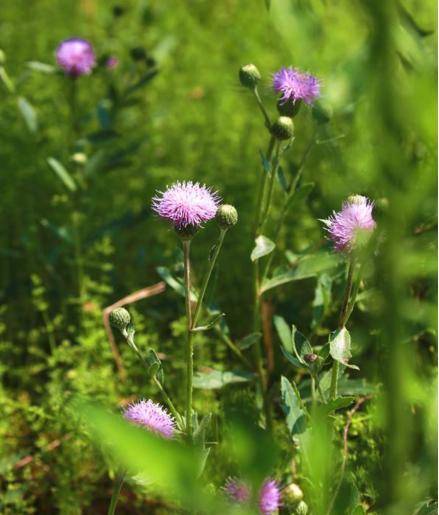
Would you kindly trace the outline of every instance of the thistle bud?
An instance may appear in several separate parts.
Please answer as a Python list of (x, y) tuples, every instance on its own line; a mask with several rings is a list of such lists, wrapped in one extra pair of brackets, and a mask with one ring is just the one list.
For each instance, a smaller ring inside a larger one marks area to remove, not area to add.
[(318, 355), (314, 353), (310, 353), (305, 355), (304, 354), (304, 358), (306, 362), (311, 363), (315, 362), (318, 358)]
[(279, 140), (287, 140), (293, 137), (294, 131), (294, 125), (292, 119), (286, 116), (280, 116), (277, 121), (272, 124), (271, 131), (272, 135)]
[(180, 226), (175, 226), (175, 230), (180, 239), (184, 241), (191, 240), (196, 233), (198, 229), (198, 227), (194, 225), (188, 224), (190, 225)]
[(292, 483), (291, 483), (284, 489), (283, 493), (285, 498), (288, 502), (292, 504), (296, 504), (303, 500), (303, 493), (301, 489), (298, 484)]
[(293, 117), (296, 116), (299, 111), (301, 104), (301, 100), (285, 100), (281, 98), (277, 102), (277, 107), (278, 111), (281, 116)]
[(261, 75), (259, 71), (256, 66), (252, 64), (247, 64), (249, 65), (242, 66), (239, 71), (239, 79), (242, 86), (249, 89), (254, 89), (260, 80), (261, 79)]
[(303, 501), (300, 501), (296, 508), (294, 513), (298, 515), (307, 515), (308, 511), (308, 507), (306, 503), (302, 500)]
[(216, 218), (219, 225), (221, 229), (226, 230), (234, 226), (238, 221), (238, 215), (237, 211), (234, 206), (226, 204), (219, 206), (217, 211)]
[(365, 204), (367, 200), (367, 198), (361, 195), (356, 195), (350, 195), (347, 200), (350, 204), (361, 205)]
[(115, 309), (110, 313), (109, 319), (111, 327), (118, 329), (126, 338), (127, 332), (127, 328), (131, 321), (131, 317), (128, 311), (124, 307), (120, 307)]

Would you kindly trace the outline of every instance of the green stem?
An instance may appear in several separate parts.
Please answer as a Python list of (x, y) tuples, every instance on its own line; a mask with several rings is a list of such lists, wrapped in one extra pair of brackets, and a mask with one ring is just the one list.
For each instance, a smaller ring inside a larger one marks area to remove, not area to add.
[(267, 112), (258, 91), (257, 87), (255, 86), (253, 90), (254, 95), (256, 99), (258, 105), (264, 118), (265, 124), (268, 130), (271, 126), (271, 122)]
[(154, 382), (160, 391), (164, 400), (169, 408), (172, 414), (176, 420), (179, 427), (182, 428), (183, 426), (181, 417), (171, 400), (163, 386), (156, 376), (154, 376), (153, 379)]
[(272, 167), (271, 172), (269, 187), (266, 201), (263, 213), (260, 219), (260, 227), (262, 228), (265, 223), (269, 213), (271, 205), (274, 187), (275, 178), (279, 164), (280, 145), (278, 141), (275, 147), (275, 154)]
[[(348, 318), (347, 316), (348, 310), (349, 301), (351, 296), (353, 281), (354, 270), (355, 266), (355, 259), (351, 256), (349, 260), (349, 265), (348, 274), (345, 292), (342, 307), (340, 313), (338, 324), (338, 329), (340, 330), (344, 328)], [(334, 359), (332, 370), (330, 392), (330, 400), (337, 398), (338, 380), (340, 365), (338, 361)]]
[(246, 358), (242, 352), (230, 338), (222, 332), (219, 328), (215, 328), (215, 330), (221, 339), (230, 349), (242, 362), (244, 365), (250, 369), (254, 368), (253, 367), (249, 360)]
[[(268, 174), (264, 169), (261, 174), (258, 194), (256, 206), (256, 213), (253, 231), (255, 237), (257, 236), (257, 232), (259, 228), (260, 224), (261, 211), (263, 198), (267, 180)], [(275, 142), (275, 137), (271, 136), (266, 156), (266, 160), (271, 163), (272, 156), (274, 148)]]
[(116, 478), (113, 489), (113, 491), (108, 511), (108, 515), (114, 515), (115, 513), (116, 506), (118, 501), (121, 489), (124, 482), (125, 477), (125, 473), (119, 473)]
[(191, 325), (191, 331), (196, 327), (197, 320), (202, 307), (204, 297), (214, 268), (221, 249), (222, 247), (227, 229), (220, 229), (220, 233), (219, 238), (217, 243), (207, 271), (205, 276), (203, 282), (201, 290), (196, 306)]
[(191, 300), (191, 288), (190, 265), (190, 240), (183, 240), (184, 264), (184, 275), (185, 297), (187, 328), (186, 361), (186, 431), (187, 437), (190, 442), (192, 441), (192, 401), (193, 379), (193, 356), (192, 323)]

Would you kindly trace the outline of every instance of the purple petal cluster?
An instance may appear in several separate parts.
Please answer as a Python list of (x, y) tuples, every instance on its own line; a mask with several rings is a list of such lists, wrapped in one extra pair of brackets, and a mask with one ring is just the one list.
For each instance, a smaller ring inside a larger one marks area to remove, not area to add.
[(197, 227), (215, 217), (220, 200), (218, 194), (207, 187), (191, 181), (186, 182), (177, 182), (170, 186), (164, 192), (160, 192), (152, 199), (152, 209), (160, 216), (168, 220), (177, 228), (184, 228), (190, 226)]
[(291, 67), (284, 67), (276, 72), (273, 77), (273, 86), (275, 91), (281, 93), (281, 97), (282, 101), (294, 101), (303, 100), (305, 103), (310, 104), (320, 95), (320, 84), (317, 78), (310, 74), (301, 72), (298, 70)]
[(73, 77), (89, 74), (92, 70), (96, 63), (96, 57), (92, 45), (86, 40), (79, 38), (71, 38), (65, 40), (60, 43), (56, 51), (56, 59), (58, 64), (65, 72), (67, 74)]
[(238, 503), (243, 503), (247, 502), (250, 498), (250, 489), (248, 485), (242, 481), (236, 478), (231, 477), (227, 479), (225, 484), (223, 488), (226, 494), (231, 501)]
[(276, 512), (279, 508), (281, 504), (281, 495), (280, 491), (279, 486), (276, 481), (271, 479), (267, 479), (263, 484), (259, 496), (259, 506), (260, 510), (263, 515), (269, 515)]
[(360, 245), (371, 233), (375, 229), (376, 225), (372, 215), (374, 203), (365, 197), (360, 195), (354, 195), (344, 202), (341, 211), (333, 213), (327, 220), (323, 220), (326, 226), (330, 239), (333, 241), (335, 249), (340, 252), (352, 250), (356, 246)]
[[(258, 497), (259, 512), (265, 515), (275, 514), (281, 505), (281, 493), (278, 483), (274, 480), (270, 479), (266, 479), (262, 485)], [(251, 492), (249, 486), (242, 481), (236, 478), (228, 478), (223, 488), (226, 494), (233, 503), (245, 503), (251, 500)]]
[(145, 428), (152, 432), (169, 439), (174, 436), (175, 428), (175, 421), (161, 405), (150, 400), (140, 400), (139, 402), (129, 405), (124, 411), (123, 416), (129, 421)]

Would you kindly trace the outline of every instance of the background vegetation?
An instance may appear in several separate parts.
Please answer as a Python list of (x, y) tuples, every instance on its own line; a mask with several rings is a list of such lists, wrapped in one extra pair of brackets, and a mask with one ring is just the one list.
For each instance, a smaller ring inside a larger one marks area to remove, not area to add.
[[(161, 281), (157, 266), (181, 273), (181, 260), (172, 231), (152, 216), (149, 203), (154, 190), (176, 180), (194, 180), (210, 184), (239, 209), (240, 223), (227, 237), (210, 297), (225, 311), (231, 332), (237, 340), (249, 333), (252, 290), (249, 263), (251, 218), (261, 166), (259, 152), (266, 143), (260, 115), (249, 94), (238, 86), (237, 71), (241, 65), (253, 61), (264, 75), (263, 98), (274, 107), (270, 83), (271, 72), (290, 63), (322, 78), (322, 100), (318, 109), (304, 109), (297, 118), (295, 148), (287, 155), (286, 177), (294, 173), (311, 139), (314, 143), (304, 169), (304, 183), (313, 183), (309, 196), (296, 202), (288, 215), (277, 264), (287, 266), (293, 255), (327, 246), (320, 222), (352, 192), (373, 197), (382, 237), (351, 327), (354, 358), (367, 382), (362, 384), (363, 406), (353, 415), (349, 442), (350, 460), (360, 504), (367, 513), (435, 513), (436, 459), (436, 176), (436, 11), (433, 1), (273, 0), (269, 13), (262, 0), (125, 1), (119, 5), (101, 0), (3, 0), (0, 23), (1, 72), (0, 149), (2, 195), (0, 245), (0, 373), (3, 381), (0, 390), (0, 512), (5, 513), (105, 513), (110, 494), (112, 469), (66, 402), (77, 393), (100, 401), (112, 409), (140, 396), (156, 396), (127, 346), (119, 342), (126, 378), (117, 370), (102, 321), (102, 309), (129, 293)], [(160, 351), (172, 397), (182, 403), (183, 305), (169, 286), (165, 292), (131, 305), (139, 345)], [(335, 274), (326, 289), (313, 278), (279, 287), (268, 302), (273, 309), (318, 343), (326, 340), (335, 318), (342, 289), (342, 276)], [(77, 117), (72, 122), (67, 79), (51, 69), (57, 43), (72, 34), (90, 39), (103, 63), (112, 54), (121, 62), (114, 71), (102, 67), (79, 81)], [(230, 385), (220, 390), (197, 390), (196, 408), (218, 414), (252, 402), (245, 389)], [(214, 333), (199, 340), (198, 364), (226, 370), (237, 367), (236, 359)], [(142, 495), (135, 485), (125, 490), (120, 504), (123, 513), (173, 513), (159, 497)], [(302, 480), (294, 462), (290, 462), (285, 423), (276, 397), (277, 431), (284, 454), (277, 474), (284, 480)], [(210, 482), (219, 487), (234, 467), (219, 445), (207, 471)], [(208, 227), (194, 245), (194, 265), (200, 270), (216, 229)], [(281, 355), (276, 333), (269, 323), (275, 356), (275, 376), (294, 373)], [(346, 412), (337, 421), (341, 433), (346, 423)], [(345, 506), (333, 512), (348, 513)]]

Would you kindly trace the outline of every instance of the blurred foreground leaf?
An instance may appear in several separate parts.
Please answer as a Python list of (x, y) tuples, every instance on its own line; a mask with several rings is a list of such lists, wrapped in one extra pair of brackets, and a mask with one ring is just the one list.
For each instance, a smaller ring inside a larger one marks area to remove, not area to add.
[(72, 192), (76, 191), (77, 187), (75, 181), (63, 165), (59, 161), (52, 157), (49, 157), (47, 160), (48, 164), (58, 177), (68, 189)]
[(255, 246), (252, 251), (250, 257), (251, 261), (255, 261), (266, 255), (270, 254), (275, 248), (275, 243), (264, 235), (259, 235), (255, 240)]
[(19, 97), (17, 101), (18, 107), (21, 114), (24, 120), (29, 131), (33, 133), (37, 131), (38, 127), (38, 123), (37, 114), (34, 108), (27, 99), (23, 97)]

